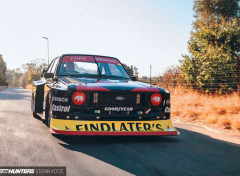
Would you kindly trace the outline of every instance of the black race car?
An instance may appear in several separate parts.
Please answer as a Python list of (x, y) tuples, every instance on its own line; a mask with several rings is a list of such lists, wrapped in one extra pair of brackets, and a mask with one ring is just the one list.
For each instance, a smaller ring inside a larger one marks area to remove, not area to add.
[(34, 116), (37, 114), (46, 121), (52, 133), (68, 135), (179, 135), (178, 131), (173, 127), (170, 115), (170, 93), (162, 88), (136, 81), (133, 77), (130, 77), (123, 66), (118, 59), (112, 57), (93, 55), (71, 54), (65, 54), (54, 59), (51, 63), (48, 68), (43, 70), (42, 76), (41, 80), (33, 82), (32, 95), (32, 111)]

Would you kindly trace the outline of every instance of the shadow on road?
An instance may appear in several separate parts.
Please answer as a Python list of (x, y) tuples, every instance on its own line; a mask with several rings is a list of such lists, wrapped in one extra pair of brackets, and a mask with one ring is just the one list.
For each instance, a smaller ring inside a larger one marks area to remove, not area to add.
[(29, 101), (31, 97), (30, 96), (30, 91), (22, 88), (6, 88), (8, 89), (4, 89), (0, 91), (0, 100), (16, 100), (29, 99)]
[[(175, 137), (153, 136), (69, 136), (53, 135), (57, 138), (65, 143), (69, 146), (73, 146), (85, 144), (92, 145), (96, 144), (100, 145), (111, 144), (115, 144), (120, 143), (122, 144), (127, 143), (125, 144), (134, 143), (149, 143), (160, 142), (175, 143), (179, 141), (180, 140)], [(65, 144), (60, 144), (63, 145)]]
[(69, 150), (80, 152), (93, 157), (136, 175), (239, 175), (240, 171), (240, 146), (217, 140), (205, 135), (198, 133), (181, 129), (180, 128), (181, 135), (173, 137), (107, 137), (91, 136), (87, 137), (67, 136), (56, 136), (60, 141), (60, 145)]

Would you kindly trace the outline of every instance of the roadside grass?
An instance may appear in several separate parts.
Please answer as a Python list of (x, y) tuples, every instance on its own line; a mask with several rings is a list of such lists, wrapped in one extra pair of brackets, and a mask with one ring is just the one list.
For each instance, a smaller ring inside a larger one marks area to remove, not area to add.
[(207, 125), (215, 125), (223, 129), (235, 130), (240, 132), (240, 98), (237, 94), (225, 95), (206, 95), (191, 91), (183, 91), (180, 89), (175, 89), (171, 91), (171, 111), (173, 119), (178, 119), (185, 122), (199, 122), (203, 123)]
[(27, 84), (26, 87), (26, 89), (31, 90), (32, 90), (32, 85), (31, 84)]

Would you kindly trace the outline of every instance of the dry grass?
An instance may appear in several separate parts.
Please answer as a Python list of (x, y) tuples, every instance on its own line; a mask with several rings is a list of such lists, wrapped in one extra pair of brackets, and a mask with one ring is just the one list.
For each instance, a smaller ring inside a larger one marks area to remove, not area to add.
[(32, 85), (28, 84), (26, 87), (26, 89), (31, 90), (32, 90)]
[(190, 121), (201, 122), (205, 124), (212, 125), (220, 126), (221, 128), (226, 129), (236, 130), (240, 132), (240, 96), (235, 94), (231, 95), (206, 95), (194, 92), (186, 92), (176, 89), (171, 91), (171, 104), (172, 108), (171, 109), (172, 115), (175, 119), (179, 119), (183, 121)]

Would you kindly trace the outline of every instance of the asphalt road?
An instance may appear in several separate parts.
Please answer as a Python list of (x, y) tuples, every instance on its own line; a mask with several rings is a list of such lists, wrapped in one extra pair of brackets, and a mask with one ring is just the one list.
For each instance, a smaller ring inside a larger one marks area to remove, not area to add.
[(113, 175), (139, 175), (148, 176), (158, 175), (166, 176), (171, 175), (182, 176), (191, 175), (195, 176), (202, 175), (214, 176), (225, 175), (240, 175), (240, 145), (229, 143), (209, 137), (210, 136), (178, 128), (182, 135), (174, 137), (55, 137), (50, 134), (46, 125), (42, 121), (32, 117), (30, 109), (31, 92), (27, 90), (18, 88), (8, 88), (0, 91), (0, 166), (67, 166), (67, 176), (94, 175), (102, 176)]

